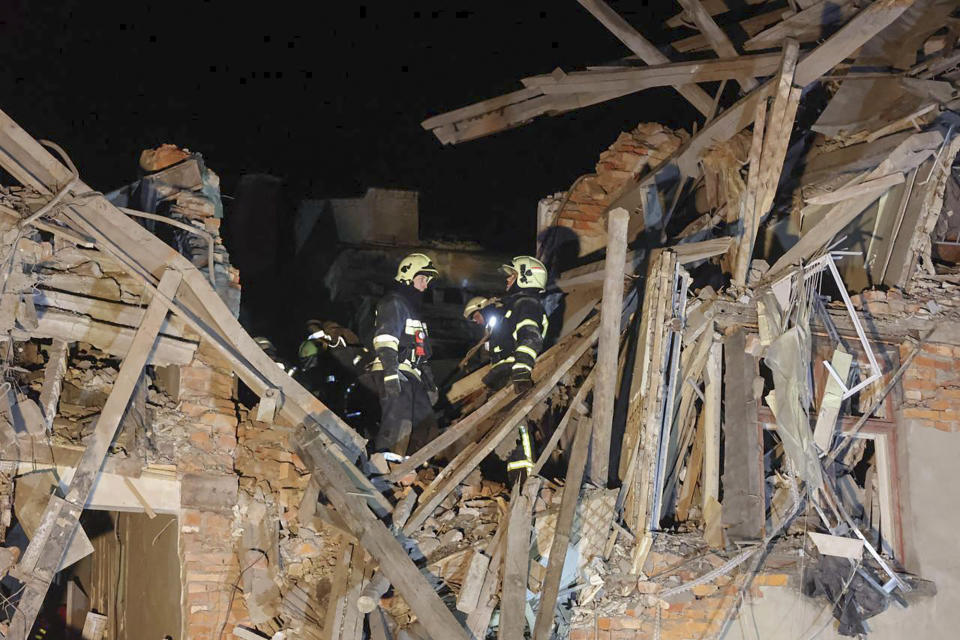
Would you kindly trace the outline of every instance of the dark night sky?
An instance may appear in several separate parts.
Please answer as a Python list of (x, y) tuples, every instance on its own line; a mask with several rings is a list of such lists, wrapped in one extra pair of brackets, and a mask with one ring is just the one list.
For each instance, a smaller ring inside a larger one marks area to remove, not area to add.
[[(644, 120), (689, 128), (695, 112), (669, 90), (650, 91), (453, 147), (443, 147), (418, 124), (428, 116), (519, 88), (519, 77), (610, 61), (630, 53), (573, 0), (546, 2), (455, 1), (449, 2), (308, 3), (45, 1), (10, 0), (0, 12), (2, 108), (35, 136), (55, 140), (68, 150), (88, 183), (105, 191), (135, 178), (139, 150), (169, 141), (203, 153), (209, 165), (221, 175), (226, 194), (243, 172), (269, 172), (287, 179), (292, 193), (308, 196), (358, 196), (369, 185), (420, 189), (421, 221), (426, 236), (455, 233), (479, 239), (492, 249), (527, 250), (533, 240), (536, 201), (545, 194), (564, 189), (580, 174), (592, 171), (596, 157), (621, 132)], [(657, 26), (677, 9), (673, 2), (614, 1), (611, 5), (652, 39), (665, 41)]]

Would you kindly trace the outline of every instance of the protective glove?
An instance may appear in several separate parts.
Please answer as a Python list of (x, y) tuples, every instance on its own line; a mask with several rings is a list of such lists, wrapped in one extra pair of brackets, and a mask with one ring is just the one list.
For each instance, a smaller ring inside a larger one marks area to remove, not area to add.
[(401, 392), (401, 382), (400, 378), (401, 374), (397, 373), (395, 377), (384, 376), (383, 385), (385, 395), (392, 398), (398, 396)]
[(427, 389), (427, 393), (431, 406), (435, 406), (439, 400), (439, 393), (438, 388), (434, 387)]
[(491, 368), (489, 372), (483, 376), (482, 383), (488, 388), (494, 391), (501, 389), (509, 380), (508, 376), (506, 375), (505, 366)]
[(515, 392), (519, 395), (532, 388), (533, 384), (531, 373), (528, 369), (518, 367), (512, 370), (512, 380)]

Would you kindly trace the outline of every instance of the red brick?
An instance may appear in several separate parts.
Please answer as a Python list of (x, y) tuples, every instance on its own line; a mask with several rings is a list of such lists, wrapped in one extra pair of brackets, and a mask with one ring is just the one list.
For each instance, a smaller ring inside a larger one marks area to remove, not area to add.
[(936, 420), (941, 417), (940, 412), (926, 409), (916, 408), (907, 408), (903, 410), (903, 416), (906, 418), (918, 418), (923, 419)]
[(786, 586), (788, 582), (788, 574), (776, 573), (778, 574), (761, 574), (756, 577), (753, 584), (764, 586), (776, 586), (774, 587)]
[(958, 427), (958, 423), (954, 421), (936, 421), (931, 425), (936, 429), (947, 432), (954, 432), (960, 430)]

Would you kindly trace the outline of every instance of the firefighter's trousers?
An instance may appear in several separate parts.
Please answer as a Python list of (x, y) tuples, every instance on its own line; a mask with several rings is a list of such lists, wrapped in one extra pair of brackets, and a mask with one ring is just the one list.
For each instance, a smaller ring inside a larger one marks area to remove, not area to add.
[(382, 374), (377, 376), (381, 410), (380, 426), (374, 441), (375, 451), (390, 451), (402, 455), (414, 452), (430, 441), (437, 432), (437, 421), (424, 384), (412, 374), (406, 373), (401, 381), (401, 392), (396, 396), (389, 396), (383, 391)]

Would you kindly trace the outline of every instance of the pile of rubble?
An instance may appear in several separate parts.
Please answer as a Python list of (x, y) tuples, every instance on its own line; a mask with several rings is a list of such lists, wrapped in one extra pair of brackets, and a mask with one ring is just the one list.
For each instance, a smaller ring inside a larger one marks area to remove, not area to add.
[[(705, 117), (689, 133), (647, 123), (619, 136), (589, 175), (539, 204), (538, 238), (541, 255), (554, 269), (555, 342), (537, 359), (532, 390), (487, 392), (481, 382), (486, 366), (458, 380), (445, 392), (457, 418), (431, 442), (400, 460), (368, 455), (361, 435), (273, 363), (236, 321), (240, 281), (221, 242), (219, 180), (198, 155), (167, 145), (142, 156), (143, 179), (105, 196), (87, 187), (65, 153), (52, 154), (1, 113), (0, 165), (23, 186), (0, 188), (0, 228), (5, 267), (1, 306), (0, 529), (21, 523), (26, 542), (8, 545), (1, 561), (18, 586), (3, 637), (26, 639), (56, 577), (84, 541), (80, 515), (92, 509), (176, 515), (182, 590), (175, 605), (183, 636), (194, 638), (499, 638), (723, 638), (745, 602), (781, 585), (799, 585), (837, 618), (839, 634), (865, 634), (870, 617), (929, 593), (930, 584), (909, 573), (898, 472), (900, 424), (943, 432), (960, 431), (960, 394), (953, 370), (960, 340), (957, 155), (960, 149), (956, 4), (934, 0), (881, 0), (824, 11), (823, 2), (765, 7), (686, 0), (669, 26), (700, 31), (673, 44), (688, 56), (711, 48), (718, 57), (674, 63), (600, 0), (579, 1), (635, 54), (611, 65), (525, 78), (524, 89), (424, 121), (443, 143), (461, 142), (654, 86), (672, 86)], [(128, 619), (116, 609), (118, 581), (105, 571), (88, 604), (70, 609), (92, 627), (87, 637), (116, 636)], [(512, 449), (519, 424), (527, 425), (537, 445), (534, 468), (510, 486), (484, 462)], [(238, 402), (238, 379), (256, 397), (249, 407)], [(724, 92), (729, 81), (742, 93), (733, 103)], [(697, 83), (720, 82), (713, 98)]]

